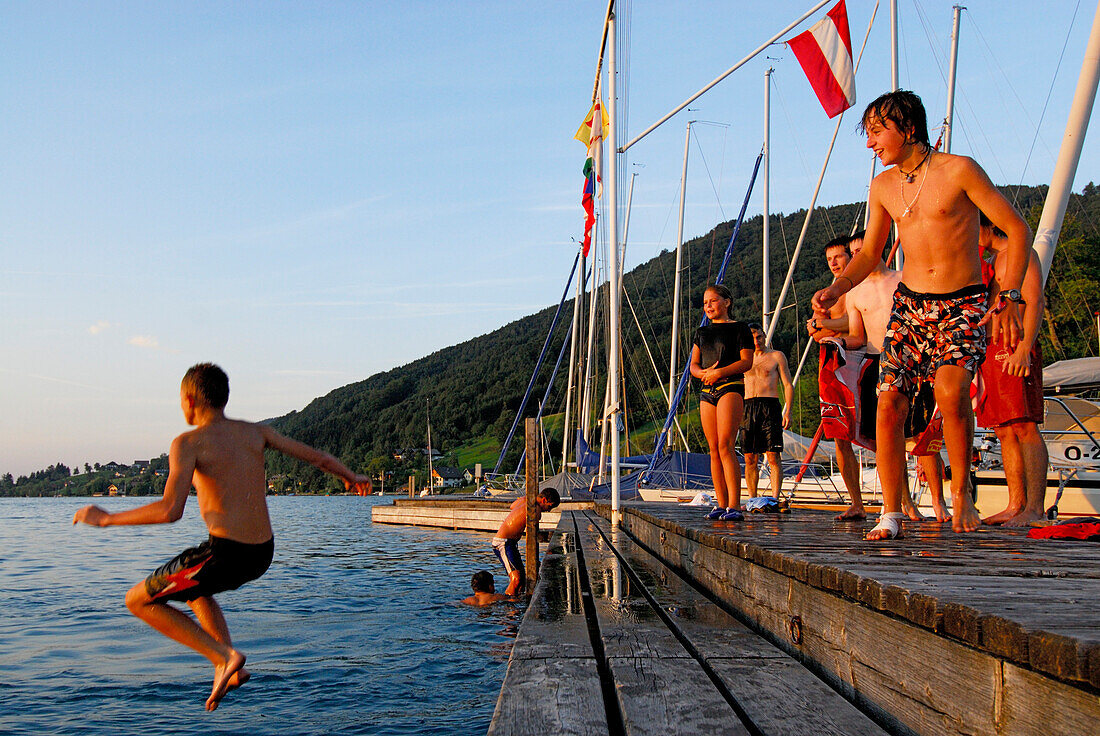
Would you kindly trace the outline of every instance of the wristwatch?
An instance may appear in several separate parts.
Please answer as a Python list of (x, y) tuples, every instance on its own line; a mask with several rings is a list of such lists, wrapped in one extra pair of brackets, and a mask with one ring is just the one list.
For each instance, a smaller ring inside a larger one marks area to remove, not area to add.
[(1023, 301), (1020, 291), (1017, 289), (1008, 289), (1000, 291), (998, 298), (1001, 300), (1011, 301), (1017, 303), (1022, 303)]

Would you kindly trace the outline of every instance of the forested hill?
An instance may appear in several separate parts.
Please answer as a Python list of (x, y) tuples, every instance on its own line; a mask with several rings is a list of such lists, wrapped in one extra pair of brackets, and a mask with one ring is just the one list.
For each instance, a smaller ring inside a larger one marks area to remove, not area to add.
[[(333, 452), (355, 468), (376, 467), (397, 448), (425, 446), (425, 402), (430, 399), (433, 439), (444, 451), (481, 442), (488, 452), (497, 451), (513, 420), (553, 315), (553, 306), (480, 337), (441, 350), (416, 361), (333, 391), (302, 409), (271, 421), (280, 431)], [(1070, 204), (1048, 290), (1047, 322), (1042, 333), (1047, 361), (1090, 354), (1095, 338), (1093, 310), (1100, 308), (1099, 196), (1091, 182)], [(633, 317), (632, 307), (661, 372), (667, 372), (674, 253), (664, 252), (624, 276), (623, 355), (631, 426), (649, 423), (658, 412), (647, 404), (646, 391), (652, 399), (658, 385)], [(835, 235), (848, 232), (862, 215), (861, 205), (849, 204), (817, 209), (814, 213), (774, 345), (788, 354), (793, 370), (806, 337), (800, 328), (807, 317), (808, 298), (830, 280), (820, 248)], [(758, 320), (760, 312), (762, 216), (744, 222), (725, 282), (734, 295), (733, 316), (745, 320)], [(684, 289), (690, 301), (680, 319), (685, 342), (698, 322), (701, 292), (716, 273), (734, 222), (726, 222), (686, 244)], [(772, 265), (771, 281), (773, 306), (804, 219), (804, 211), (771, 216)], [(1035, 229), (1047, 187), (1004, 189)], [(568, 302), (527, 413), (533, 416), (569, 322), (572, 306)], [(565, 381), (563, 369), (546, 412), (561, 411)], [(272, 472), (291, 469), (284, 461), (273, 458)], [(811, 379), (816, 367), (812, 359), (807, 366)]]

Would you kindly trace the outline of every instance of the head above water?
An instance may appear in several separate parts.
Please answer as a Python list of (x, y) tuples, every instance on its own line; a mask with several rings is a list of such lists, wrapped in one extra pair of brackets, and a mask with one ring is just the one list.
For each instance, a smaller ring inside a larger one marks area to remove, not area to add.
[(227, 405), (229, 394), (229, 384), (227, 374), (219, 367), (212, 363), (201, 363), (193, 366), (186, 372), (181, 383), (181, 391), (194, 398), (196, 406), (214, 409), (222, 409)]
[(474, 593), (482, 592), (485, 593), (495, 593), (495, 581), (493, 575), (488, 571), (483, 570), (473, 574), (471, 581), (471, 587)]
[(704, 292), (703, 304), (705, 313), (712, 321), (716, 319), (730, 319), (729, 310), (732, 305), (732, 295), (728, 288), (723, 285), (717, 284), (712, 284), (707, 286)]
[(884, 126), (890, 122), (904, 138), (906, 143), (917, 144), (930, 148), (926, 111), (919, 96), (908, 90), (899, 90), (883, 94), (870, 103), (865, 110), (858, 127), (865, 135), (876, 122)]

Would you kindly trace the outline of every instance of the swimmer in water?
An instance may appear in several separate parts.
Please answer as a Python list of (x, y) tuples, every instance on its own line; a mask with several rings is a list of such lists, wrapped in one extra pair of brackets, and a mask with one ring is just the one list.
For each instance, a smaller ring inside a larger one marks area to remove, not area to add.
[[(273, 536), (266, 501), (264, 450), (273, 449), (309, 463), (342, 479), (346, 488), (369, 496), (371, 479), (353, 473), (332, 456), (280, 435), (267, 425), (228, 419), (223, 412), (229, 396), (228, 377), (219, 367), (208, 363), (194, 365), (184, 376), (180, 391), (181, 407), (187, 423), (197, 428), (176, 437), (169, 452), (169, 472), (162, 500), (115, 514), (93, 505), (78, 510), (72, 520), (96, 526), (172, 523), (181, 518), (192, 484), (196, 490), (200, 511), (211, 535), (205, 543), (184, 551), (127, 592), (126, 604), (131, 612), (161, 633), (207, 657), (215, 667), (213, 687), (204, 707), (214, 711), (227, 691), (243, 685), (249, 678), (245, 655), (233, 647), (226, 622), (214, 595), (240, 586), (263, 575), (273, 558)], [(183, 601), (192, 609), (197, 622), (167, 601)]]

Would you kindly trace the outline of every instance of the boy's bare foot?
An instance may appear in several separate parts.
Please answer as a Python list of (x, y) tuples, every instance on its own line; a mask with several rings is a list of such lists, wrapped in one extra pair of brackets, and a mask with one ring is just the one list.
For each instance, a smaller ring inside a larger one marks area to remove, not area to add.
[(1018, 514), (1002, 522), (1004, 527), (1021, 527), (1030, 525), (1034, 521), (1040, 521), (1046, 518), (1044, 514), (1030, 510), (1025, 509)]
[(977, 530), (981, 525), (982, 521), (977, 509), (974, 504), (968, 489), (964, 493), (952, 494), (953, 508), (952, 530), (957, 533), (971, 532)]
[(866, 513), (862, 505), (853, 504), (843, 512), (835, 517), (836, 520), (841, 521), (861, 521), (866, 519)]
[(989, 525), (998, 525), (1003, 524), (1021, 513), (1024, 510), (1010, 507), (983, 520), (983, 523)]
[(238, 688), (248, 682), (251, 676), (250, 672), (242, 667), (239, 671), (235, 673), (230, 677), (226, 690), (227, 693)]
[(919, 510), (915, 505), (908, 505), (905, 509), (905, 514), (911, 520), (917, 522), (925, 521), (928, 519)]
[(211, 711), (216, 709), (227, 691), (230, 679), (236, 674), (243, 669), (246, 659), (245, 655), (235, 650), (231, 650), (231, 654), (225, 665), (216, 666), (213, 686), (210, 697), (206, 700), (206, 710)]
[(941, 523), (951, 521), (952, 517), (946, 508), (944, 501), (941, 499), (937, 500), (933, 499), (932, 505), (934, 514), (936, 521)]

